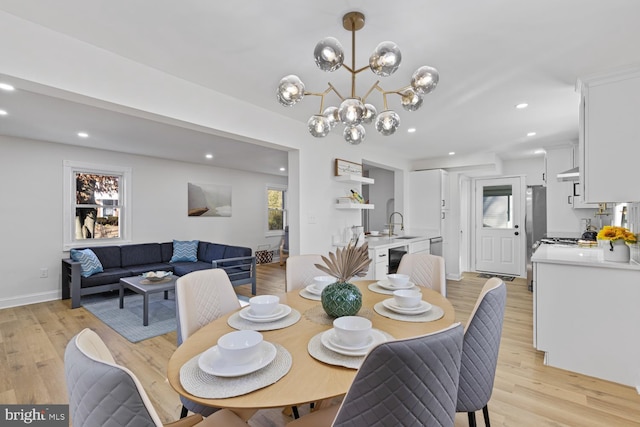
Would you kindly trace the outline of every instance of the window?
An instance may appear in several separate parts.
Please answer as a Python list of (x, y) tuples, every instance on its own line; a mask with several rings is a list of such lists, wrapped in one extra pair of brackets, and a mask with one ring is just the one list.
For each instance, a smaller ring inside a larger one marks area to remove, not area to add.
[(267, 185), (267, 235), (280, 235), (283, 233), (286, 222), (286, 186)]
[(511, 185), (502, 185), (500, 186), (485, 186), (483, 189), (483, 227), (488, 228), (513, 228), (513, 194)]
[(130, 168), (84, 164), (76, 162), (65, 161), (64, 166), (65, 181), (64, 244), (65, 251), (74, 247), (121, 243), (127, 241), (129, 237), (130, 211), (129, 189), (131, 172)]

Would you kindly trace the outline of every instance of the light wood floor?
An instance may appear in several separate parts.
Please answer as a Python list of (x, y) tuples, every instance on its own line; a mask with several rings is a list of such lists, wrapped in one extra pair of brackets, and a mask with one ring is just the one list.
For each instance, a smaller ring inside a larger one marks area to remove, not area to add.
[[(175, 332), (134, 344), (129, 342), (82, 308), (71, 310), (68, 301), (54, 301), (20, 307), (0, 310), (0, 404), (21, 404), (68, 403), (63, 366), (63, 357), (66, 344), (77, 332), (86, 327), (93, 329), (103, 338), (119, 363), (128, 367), (139, 377), (164, 422), (177, 420), (181, 408), (178, 396), (165, 380), (167, 362), (175, 348), (176, 336)], [(498, 366), (493, 394), (489, 407), (493, 426), (640, 426), (640, 397), (633, 388), (544, 366), (542, 353), (535, 351), (532, 346), (532, 295), (527, 290), (523, 278), (508, 283), (508, 297)], [(475, 273), (466, 273), (462, 282), (447, 282), (448, 297), (456, 309), (456, 319), (465, 323), (486, 279), (477, 278)], [(258, 266), (258, 294), (284, 292), (284, 268), (275, 263)], [(253, 426), (283, 426), (289, 419), (278, 408), (259, 412), (248, 423)], [(457, 414), (456, 426), (467, 426), (466, 414)], [(239, 287), (239, 294), (249, 295), (249, 286)], [(482, 416), (478, 413), (478, 424), (483, 427)]]

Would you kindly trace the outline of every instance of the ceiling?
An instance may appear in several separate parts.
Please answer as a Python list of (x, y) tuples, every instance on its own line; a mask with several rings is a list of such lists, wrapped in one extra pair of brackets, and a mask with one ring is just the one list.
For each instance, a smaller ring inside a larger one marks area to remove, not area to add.
[[(389, 107), (400, 112), (401, 128), (394, 136), (382, 137), (371, 127), (364, 143), (390, 150), (409, 159), (418, 159), (492, 152), (505, 159), (529, 156), (542, 147), (577, 140), (579, 96), (575, 88), (577, 78), (640, 63), (639, 1), (635, 0), (543, 0), (524, 2), (504, 0), (476, 0), (441, 1), (407, 0), (396, 4), (378, 0), (302, 2), (293, 0), (215, 2), (156, 0), (65, 0), (57, 3), (44, 0), (0, 0), (0, 10), (134, 61), (299, 121), (301, 128), (319, 108), (319, 98), (308, 96), (292, 108), (281, 107), (274, 96), (279, 79), (288, 74), (297, 74), (311, 92), (323, 92), (330, 81), (344, 94), (349, 92), (349, 74), (341, 69), (329, 75), (316, 68), (312, 52), (317, 41), (329, 35), (338, 38), (345, 48), (347, 64), (351, 61), (351, 37), (341, 24), (343, 14), (352, 10), (364, 12), (367, 25), (357, 33), (356, 69), (366, 65), (371, 52), (380, 41), (393, 40), (402, 50), (402, 65), (393, 76), (381, 79), (381, 86), (387, 90), (405, 87), (415, 69), (424, 64), (438, 68), (441, 80), (435, 91), (425, 96), (422, 108), (415, 112), (403, 111), (397, 97), (389, 97)], [(11, 94), (0, 92), (0, 108), (10, 113), (0, 117), (0, 134), (80, 145), (94, 144), (93, 135), (101, 137), (100, 146), (114, 150), (241, 169), (248, 167), (265, 173), (286, 174), (278, 169), (286, 164), (288, 154), (216, 131), (93, 100), (81, 103), (27, 84)], [(357, 91), (360, 96), (377, 80), (367, 70), (357, 75)], [(93, 136), (83, 141), (74, 136), (80, 125)], [(381, 112), (382, 100), (373, 93), (369, 99)], [(216, 151), (213, 161), (202, 158), (207, 151)], [(520, 103), (529, 103), (526, 109), (513, 108)], [(405, 132), (414, 126), (416, 133)]]

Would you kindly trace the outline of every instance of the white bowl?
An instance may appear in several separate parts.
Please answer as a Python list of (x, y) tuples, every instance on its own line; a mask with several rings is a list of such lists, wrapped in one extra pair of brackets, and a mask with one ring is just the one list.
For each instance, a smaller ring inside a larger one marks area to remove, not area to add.
[(363, 317), (357, 316), (344, 316), (338, 318), (333, 321), (334, 330), (339, 341), (345, 345), (356, 347), (365, 344), (367, 339), (371, 333), (372, 324), (371, 321)]
[(327, 286), (330, 284), (334, 283), (338, 280), (337, 279), (331, 276), (318, 276), (314, 277), (314, 285), (317, 289), (321, 291)]
[(259, 347), (263, 340), (262, 334), (256, 331), (250, 330), (242, 330), (228, 333), (220, 337), (217, 342), (219, 352), (223, 359), (232, 364), (246, 364), (256, 357), (258, 354)]
[(387, 277), (395, 286), (397, 286), (401, 287), (406, 286), (409, 280), (409, 276), (408, 275), (400, 274), (388, 274)]
[(397, 306), (402, 307), (409, 308), (413, 308), (419, 306), (422, 296), (421, 292), (418, 290), (413, 289), (409, 290), (397, 290), (393, 292), (394, 299)]
[(279, 297), (275, 295), (259, 295), (249, 299), (250, 307), (251, 312), (257, 316), (266, 316), (274, 313), (279, 304)]
[(150, 281), (159, 281), (173, 274), (172, 272), (164, 271), (151, 271), (142, 274), (142, 277)]
[(379, 236), (380, 234), (380, 232), (378, 231), (370, 231), (370, 235), (373, 236)]

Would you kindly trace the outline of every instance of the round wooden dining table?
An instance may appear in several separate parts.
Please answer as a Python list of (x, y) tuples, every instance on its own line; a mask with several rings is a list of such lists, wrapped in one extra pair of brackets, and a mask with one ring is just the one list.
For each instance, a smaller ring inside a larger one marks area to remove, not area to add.
[[(227, 324), (227, 320), (233, 313), (222, 316), (199, 330), (182, 343), (176, 350), (168, 362), (168, 381), (179, 394), (204, 405), (225, 408), (254, 408), (258, 409), (284, 407), (319, 401), (343, 395), (347, 392), (357, 371), (352, 369), (320, 362), (311, 356), (307, 349), (310, 339), (320, 333), (332, 328), (332, 324), (322, 324), (306, 317), (305, 312), (319, 306), (321, 302), (303, 298), (299, 289), (280, 295), (280, 302), (289, 306), (301, 313), (301, 319), (293, 325), (282, 329), (261, 332), (265, 341), (281, 344), (291, 354), (293, 361), (290, 371), (278, 381), (264, 388), (239, 396), (221, 399), (211, 399), (201, 398), (190, 394), (182, 387), (180, 379), (180, 368), (188, 361), (216, 344), (219, 337), (227, 333), (235, 330)], [(423, 335), (445, 328), (455, 322), (455, 311), (450, 302), (439, 293), (427, 288), (421, 288), (424, 300), (443, 309), (444, 315), (438, 320), (427, 322), (409, 322), (391, 319), (374, 312), (373, 305), (393, 296), (374, 292), (368, 289), (368, 285), (376, 281), (353, 281), (361, 291), (363, 296), (363, 308), (368, 310), (374, 328), (386, 332), (397, 339)]]

